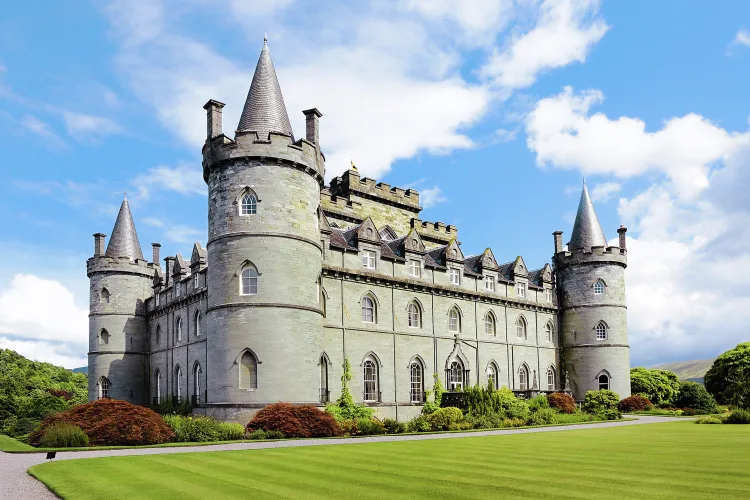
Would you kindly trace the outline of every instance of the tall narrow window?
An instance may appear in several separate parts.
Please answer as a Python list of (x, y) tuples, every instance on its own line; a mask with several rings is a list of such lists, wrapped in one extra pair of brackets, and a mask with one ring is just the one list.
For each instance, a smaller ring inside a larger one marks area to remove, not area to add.
[(411, 328), (421, 328), (421, 315), (419, 306), (415, 303), (410, 303), (407, 309), (408, 321), (408, 326)]
[(197, 273), (195, 274), (194, 275), (194, 289), (198, 289), (199, 287), (199, 274)]
[(155, 300), (155, 306), (157, 306), (158, 307), (160, 303), (160, 294), (159, 292), (155, 292), (154, 296)]
[(375, 361), (371, 359), (366, 359), (363, 365), (363, 400), (366, 402), (374, 402), (379, 401), (378, 386), (378, 374), (377, 365)]
[(175, 338), (176, 342), (175, 343), (181, 342), (182, 340), (182, 322), (180, 317), (178, 317), (175, 324)]
[(424, 403), (423, 371), (421, 364), (417, 359), (410, 364), (410, 401), (413, 403)]
[(174, 370), (174, 383), (173, 388), (174, 386), (173, 396), (178, 404), (182, 402), (182, 372), (181, 368), (178, 364)]
[(362, 321), (366, 323), (375, 323), (375, 307), (373, 299), (369, 296), (365, 296), (362, 300)]
[(603, 280), (599, 279), (594, 283), (594, 294), (599, 295), (601, 295), (605, 293), (605, 284)]
[(458, 269), (450, 268), (449, 273), (450, 283), (454, 285), (459, 285), (460, 283), (460, 273)]
[(516, 284), (517, 297), (526, 298), (526, 283), (520, 282)]
[(552, 302), (552, 291), (551, 289), (547, 289), (545, 290), (546, 300), (548, 302)]
[(99, 336), (99, 341), (100, 345), (105, 345), (109, 343), (110, 337), (109, 333), (106, 329), (102, 329)]
[(158, 367), (155, 371), (154, 378), (156, 400), (157, 404), (162, 402), (161, 381), (161, 373)]
[(460, 315), (458, 310), (455, 307), (450, 310), (449, 315), (449, 331), (454, 332), (460, 332), (461, 324)]
[(103, 288), (101, 292), (101, 295), (102, 303), (110, 303), (110, 294), (106, 288)]
[(517, 334), (517, 338), (527, 340), (527, 325), (525, 320), (521, 315), (516, 322)]
[(364, 269), (376, 269), (376, 255), (374, 251), (364, 250), (361, 255), (361, 261)]
[(556, 376), (555, 371), (553, 367), (549, 367), (547, 373), (547, 390), (550, 391), (554, 391), (555, 389), (555, 382)]
[(492, 313), (488, 311), (484, 318), (484, 327), (485, 335), (490, 336), (496, 336), (496, 324), (495, 319)]
[(498, 371), (497, 367), (494, 363), (490, 363), (487, 370), (488, 386), (494, 389), (498, 389)]
[(161, 329), (160, 325), (157, 325), (155, 335), (155, 342), (157, 345), (160, 344), (161, 338)]
[(181, 287), (181, 283), (177, 282), (176, 282), (174, 286), (175, 297), (179, 297), (180, 295)]
[(421, 264), (419, 261), (415, 260), (411, 260), (410, 262), (409, 273), (411, 277), (420, 277), (421, 275)]
[(607, 336), (607, 329), (606, 324), (602, 321), (597, 324), (595, 329), (596, 333), (596, 336), (597, 340), (606, 340)]
[(495, 278), (492, 276), (485, 276), (484, 282), (485, 284), (485, 289), (488, 291), (494, 291), (495, 289)]
[(521, 366), (519, 370), (519, 388), (522, 392), (528, 390), (529, 386), (529, 380), (528, 382), (529, 375), (528, 370), (525, 366)]
[(546, 342), (552, 342), (553, 334), (553, 330), (552, 325), (551, 323), (547, 323), (545, 327), (545, 338)]
[(605, 374), (600, 374), (598, 378), (598, 386), (600, 390), (604, 389), (609, 390), (609, 377)]
[(196, 337), (200, 337), (201, 333), (201, 315), (200, 311), (196, 311), (195, 318), (195, 329), (194, 327), (195, 335)]
[(241, 282), (240, 295), (253, 295), (258, 293), (258, 274), (257, 270), (253, 267), (249, 266), (242, 271), (241, 276)]
[(257, 360), (253, 353), (249, 351), (245, 351), (242, 356), (240, 362), (239, 385), (239, 389), (257, 389), (258, 384), (257, 375)]
[(99, 381), (99, 399), (104, 399), (110, 397), (110, 380), (106, 377), (101, 377)]
[(328, 373), (328, 360), (324, 354), (320, 359), (320, 400), (323, 404), (329, 402), (330, 398), (329, 388)]
[(451, 363), (450, 368), (448, 374), (448, 390), (453, 391), (462, 390), (464, 383), (464, 368), (462, 362), (457, 359)]
[(201, 403), (201, 383), (200, 385), (202, 371), (199, 363), (196, 363), (194, 367), (194, 384), (193, 382), (194, 388), (194, 394), (196, 403)]
[(243, 196), (241, 203), (241, 215), (253, 215), (257, 213), (257, 200), (252, 194), (248, 193)]

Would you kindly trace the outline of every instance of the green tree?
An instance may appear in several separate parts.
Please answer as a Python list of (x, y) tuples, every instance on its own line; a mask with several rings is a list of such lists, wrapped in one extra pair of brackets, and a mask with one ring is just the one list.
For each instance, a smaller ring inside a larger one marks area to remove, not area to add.
[(735, 348), (720, 355), (715, 361), (704, 377), (705, 387), (716, 399), (721, 404), (730, 404), (742, 408), (750, 408), (750, 342), (739, 343)]
[(638, 367), (630, 369), (631, 385), (631, 393), (641, 395), (647, 397), (653, 404), (661, 406), (671, 405), (677, 396), (680, 388), (680, 381), (676, 374), (670, 371), (657, 369), (650, 369)]
[(714, 413), (718, 410), (717, 405), (715, 400), (702, 384), (690, 381), (681, 382), (679, 393), (674, 402), (675, 406), (679, 408), (691, 408), (699, 411), (703, 413)]

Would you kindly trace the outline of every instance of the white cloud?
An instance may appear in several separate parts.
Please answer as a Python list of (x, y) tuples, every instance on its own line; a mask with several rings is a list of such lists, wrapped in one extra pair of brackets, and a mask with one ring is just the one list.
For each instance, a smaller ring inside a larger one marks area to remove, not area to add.
[(58, 366), (62, 366), (69, 369), (87, 366), (86, 345), (74, 346), (68, 344), (43, 341), (13, 339), (0, 335), (0, 349), (9, 349), (14, 351), (29, 359), (51, 363)]
[(708, 175), (712, 164), (724, 160), (748, 140), (749, 134), (731, 133), (715, 125), (705, 118), (693, 113), (667, 120), (657, 132), (647, 132), (645, 123), (641, 119), (626, 117), (612, 119), (601, 113), (589, 114), (592, 107), (602, 102), (603, 94), (596, 90), (588, 90), (575, 95), (570, 87), (566, 87), (561, 94), (540, 100), (526, 119), (527, 145), (536, 155), (537, 165), (566, 169), (577, 169), (586, 174), (610, 174), (622, 178), (629, 178), (651, 172), (663, 173), (668, 177), (682, 198), (694, 197), (709, 185)]
[(614, 182), (608, 182), (600, 184), (593, 187), (591, 194), (592, 201), (596, 201), (607, 202), (613, 194), (620, 192), (621, 188), (621, 184)]
[(21, 117), (19, 121), (24, 128), (40, 138), (44, 140), (43, 145), (53, 150), (59, 150), (68, 148), (66, 142), (54, 132), (49, 124), (32, 115), (28, 114)]
[(733, 41), (733, 45), (741, 45), (746, 47), (750, 47), (750, 33), (747, 29), (741, 28), (737, 33)]
[(164, 236), (170, 241), (181, 244), (191, 244), (196, 241), (200, 241), (207, 237), (207, 230), (200, 230), (189, 226), (178, 224), (169, 224), (164, 231)]
[(449, 23), (448, 29), (454, 29), (453, 25), (457, 26), (464, 35), (463, 42), (476, 43), (494, 43), (494, 37), (507, 26), (514, 16), (514, 6), (512, 0), (465, 0), (458, 2), (451, 0), (410, 0), (403, 6), (408, 10), (415, 11), (429, 20)]
[(533, 84), (539, 74), (544, 71), (565, 66), (574, 62), (584, 62), (593, 45), (599, 42), (606, 32), (609, 26), (598, 16), (599, 0), (545, 0), (541, 6), (541, 13), (535, 27), (529, 31), (520, 35), (514, 35), (512, 41), (503, 49), (496, 49), (488, 62), (482, 69), (481, 74), (490, 79), (498, 86), (508, 88), (522, 88)]
[(517, 136), (517, 130), (498, 129), (495, 134), (495, 142), (500, 143), (505, 143), (512, 142)]
[(441, 188), (437, 186), (432, 187), (423, 189), (419, 191), (420, 195), (420, 201), (423, 207), (424, 208), (428, 208), (440, 203), (447, 201), (447, 198), (443, 194)]
[(105, 137), (122, 132), (121, 128), (115, 123), (107, 118), (69, 111), (63, 112), (63, 119), (68, 133), (71, 137), (80, 142), (95, 142)]
[(144, 199), (149, 197), (153, 191), (160, 190), (174, 191), (186, 195), (196, 194), (203, 195), (208, 191), (200, 169), (185, 164), (181, 164), (176, 167), (172, 168), (162, 165), (149, 169), (146, 173), (138, 175), (132, 182), (138, 190), (137, 196)]

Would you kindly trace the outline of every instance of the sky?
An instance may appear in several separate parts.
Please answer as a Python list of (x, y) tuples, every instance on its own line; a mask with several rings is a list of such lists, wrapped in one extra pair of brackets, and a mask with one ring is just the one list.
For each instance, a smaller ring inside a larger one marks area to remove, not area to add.
[(225, 131), (236, 126), (266, 32), (295, 135), (304, 135), (304, 110), (315, 106), (322, 112), (320, 137), (329, 179), (344, 172), (353, 160), (362, 175), (420, 191), (424, 220), (456, 224), (466, 256), (491, 248), (501, 263), (520, 255), (534, 269), (551, 260), (554, 230), (569, 238), (584, 176), (606, 235), (616, 245), (619, 224), (628, 226), (628, 319), (632, 366), (713, 357), (749, 338), (743, 328), (750, 323), (750, 290), (744, 273), (750, 266), (750, 93), (750, 3), (689, 1), (497, 0), (304, 1), (300, 0), (72, 0), (65, 2), (14, 2), (4, 7), (0, 19), (0, 247), (0, 347), (68, 367), (86, 366), (89, 291), (85, 263), (93, 253), (93, 232), (110, 233), (124, 192), (128, 195), (145, 256), (151, 242), (162, 242), (162, 255), (189, 255), (194, 241), (205, 243), (207, 232), (206, 187), (199, 168), (206, 130), (204, 104), (209, 98), (224, 102)]

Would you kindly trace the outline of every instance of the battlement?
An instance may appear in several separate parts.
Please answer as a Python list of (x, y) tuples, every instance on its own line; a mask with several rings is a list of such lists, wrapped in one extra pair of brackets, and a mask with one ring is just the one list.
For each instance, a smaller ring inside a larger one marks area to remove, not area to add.
[(607, 247), (601, 246), (593, 246), (590, 251), (583, 249), (576, 249), (558, 252), (554, 257), (556, 267), (560, 268), (572, 265), (596, 263), (608, 263), (620, 265), (626, 268), (627, 264), (627, 250), (616, 246), (611, 246)]
[(330, 191), (333, 196), (341, 196), (351, 199), (352, 194), (356, 196), (360, 196), (368, 198), (375, 198), (390, 203), (417, 213), (421, 210), (419, 203), (419, 194), (416, 190), (397, 187), (392, 187), (388, 184), (383, 182), (378, 182), (374, 179), (368, 178), (360, 178), (360, 175), (356, 167), (349, 170), (340, 176), (333, 178), (330, 183)]
[(415, 229), (421, 236), (431, 240), (437, 240), (446, 243), (458, 238), (458, 228), (454, 225), (446, 224), (443, 222), (434, 222), (422, 221), (417, 218), (411, 218), (411, 227)]
[(135, 274), (147, 277), (150, 279), (153, 278), (155, 268), (159, 266), (145, 260), (132, 260), (127, 257), (118, 257), (96, 256), (87, 259), (87, 274), (90, 278), (93, 273), (108, 273)]

